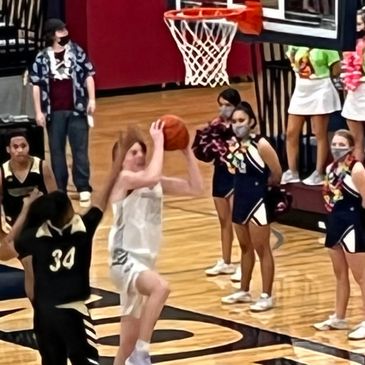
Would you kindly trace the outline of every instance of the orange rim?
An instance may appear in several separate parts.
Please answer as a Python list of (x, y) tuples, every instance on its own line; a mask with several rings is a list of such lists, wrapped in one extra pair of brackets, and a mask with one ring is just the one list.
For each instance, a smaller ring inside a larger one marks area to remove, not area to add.
[(245, 5), (237, 8), (187, 8), (179, 10), (171, 10), (164, 13), (164, 18), (171, 21), (178, 20), (182, 20), (197, 21), (219, 19), (225, 19), (237, 23), (239, 30), (244, 33), (247, 34), (259, 35), (263, 29), (262, 6), (260, 2), (254, 1), (245, 1)]
[(221, 19), (223, 18), (228, 19), (239, 16), (248, 9), (244, 6), (238, 8), (189, 8), (178, 10), (171, 10), (164, 13), (164, 17), (168, 19), (183, 20), (188, 20), (195, 21), (193, 20), (212, 19)]

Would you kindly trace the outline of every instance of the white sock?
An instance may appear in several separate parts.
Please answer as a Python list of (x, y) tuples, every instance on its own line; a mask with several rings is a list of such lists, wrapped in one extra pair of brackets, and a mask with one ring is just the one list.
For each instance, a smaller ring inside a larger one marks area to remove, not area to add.
[(138, 339), (136, 343), (136, 350), (138, 351), (145, 352), (149, 352), (149, 350), (150, 344), (148, 342)]

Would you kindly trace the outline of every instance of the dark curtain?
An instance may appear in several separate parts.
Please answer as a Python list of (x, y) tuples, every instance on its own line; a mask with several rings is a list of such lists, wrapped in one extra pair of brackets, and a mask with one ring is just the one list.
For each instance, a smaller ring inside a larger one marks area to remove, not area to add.
[(47, 18), (58, 18), (64, 21), (65, 21), (65, 0), (48, 0), (46, 1), (47, 5)]

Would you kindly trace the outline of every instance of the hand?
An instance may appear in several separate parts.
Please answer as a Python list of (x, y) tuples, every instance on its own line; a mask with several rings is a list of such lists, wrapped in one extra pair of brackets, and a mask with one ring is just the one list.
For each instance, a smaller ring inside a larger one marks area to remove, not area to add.
[(23, 205), (29, 206), (36, 200), (41, 196), (44, 194), (36, 188), (35, 188), (29, 195), (23, 198)]
[(44, 128), (46, 125), (46, 120), (45, 116), (42, 112), (38, 112), (35, 117), (36, 123), (39, 126)]
[(96, 107), (95, 99), (89, 99), (87, 107), (87, 114), (91, 115), (94, 114)]
[(157, 122), (153, 122), (150, 128), (150, 134), (155, 144), (158, 143), (162, 143), (163, 145), (164, 139), (163, 129), (164, 127), (164, 122), (160, 120), (155, 121)]

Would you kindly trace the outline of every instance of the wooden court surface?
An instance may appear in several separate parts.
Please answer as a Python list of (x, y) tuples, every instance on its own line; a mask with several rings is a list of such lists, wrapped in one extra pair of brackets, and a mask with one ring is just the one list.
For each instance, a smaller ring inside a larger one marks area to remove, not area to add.
[[(272, 244), (276, 265), (274, 292), (276, 306), (273, 310), (263, 313), (251, 313), (246, 305), (221, 305), (220, 298), (235, 289), (227, 277), (206, 278), (204, 269), (214, 264), (220, 253), (218, 222), (211, 197), (211, 166), (200, 163), (201, 171), (204, 177), (205, 189), (203, 196), (197, 198), (183, 197), (166, 197), (164, 208), (164, 238), (158, 265), (160, 272), (170, 283), (172, 291), (161, 319), (158, 323), (152, 347), (153, 361), (166, 364), (229, 365), (260, 364), (268, 365), (313, 364), (364, 364), (365, 341), (351, 342), (347, 340), (346, 331), (317, 332), (310, 326), (315, 322), (325, 319), (332, 312), (335, 292), (335, 283), (329, 258), (322, 244), (323, 234), (277, 224), (273, 224)], [(102, 98), (98, 99), (95, 120), (95, 127), (91, 132), (90, 152), (92, 164), (92, 179), (95, 190), (99, 189), (110, 166), (111, 148), (118, 132), (131, 124), (138, 124), (147, 133), (150, 122), (167, 113), (181, 115), (185, 120), (193, 137), (195, 129), (214, 117), (217, 112), (216, 97), (221, 88), (209, 89), (202, 88)], [(119, 321), (118, 296), (109, 278), (107, 251), (107, 237), (111, 221), (111, 213), (108, 209), (95, 237), (91, 278), (93, 290), (91, 313), (96, 322), (96, 328), (100, 343), (101, 364), (109, 365), (116, 350)], [(32, 312), (28, 300), (10, 290), (4, 293), (0, 305), (0, 365), (31, 365), (40, 364), (31, 331), (32, 325)], [(181, 152), (170, 152), (165, 154), (165, 175), (184, 175), (185, 167)], [(361, 320), (361, 304), (359, 291), (352, 280), (352, 296), (349, 304), (348, 319), (351, 325), (357, 325)], [(243, 99), (254, 102), (253, 86), (250, 82), (232, 86), (239, 89)], [(254, 298), (260, 294), (260, 275), (256, 264), (252, 286)], [(0, 278), (9, 267), (20, 268), (17, 260), (3, 263)], [(238, 263), (239, 255), (238, 244), (234, 242), (233, 260)]]

